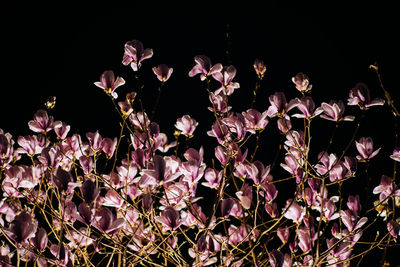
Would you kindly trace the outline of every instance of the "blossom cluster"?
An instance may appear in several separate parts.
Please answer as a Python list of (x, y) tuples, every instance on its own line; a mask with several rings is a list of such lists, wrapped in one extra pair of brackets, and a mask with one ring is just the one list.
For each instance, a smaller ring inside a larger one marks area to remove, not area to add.
[[(210, 142), (198, 147), (190, 147), (190, 141), (195, 137), (198, 121), (188, 113), (174, 120), (175, 131), (173, 140), (161, 131), (159, 124), (151, 119), (137, 100), (137, 91), (131, 91), (122, 100), (116, 92), (126, 81), (109, 70), (105, 71), (94, 84), (105, 92), (116, 107), (121, 119), (121, 135), (114, 138), (102, 136), (99, 131), (78, 135), (68, 123), (56, 120), (51, 114), (52, 105), (47, 105), (47, 110), (38, 110), (28, 124), (32, 134), (15, 138), (0, 128), (0, 177), (2, 198), (0, 202), (0, 223), (2, 246), (0, 250), (0, 266), (11, 266), (20, 262), (34, 262), (39, 266), (91, 266), (106, 262), (121, 266), (133, 266), (137, 264), (148, 266), (205, 266), (215, 264), (226, 266), (240, 266), (245, 263), (257, 266), (349, 266), (351, 261), (359, 256), (354, 252), (366, 229), (372, 224), (382, 223), (387, 234), (377, 241), (366, 237), (366, 242), (389, 246), (399, 238), (400, 232), (400, 194), (395, 175), (382, 174), (381, 180), (367, 189), (373, 204), (372, 211), (364, 208), (358, 194), (344, 195), (341, 189), (348, 180), (361, 179), (364, 164), (371, 164), (382, 149), (374, 147), (373, 137), (353, 137), (350, 142), (355, 151), (311, 148), (311, 121), (322, 119), (339, 127), (344, 123), (352, 123), (357, 117), (353, 114), (347, 114), (343, 100), (333, 100), (317, 105), (311, 95), (312, 88), (309, 77), (301, 72), (293, 77), (294, 88), (302, 94), (288, 101), (284, 92), (276, 92), (270, 95), (263, 111), (252, 108), (237, 112), (228, 100), (241, 86), (235, 79), (237, 69), (232, 65), (213, 64), (205, 54), (194, 57), (195, 65), (187, 72), (190, 77), (200, 75), (210, 102), (208, 109), (214, 116), (207, 133)], [(280, 151), (282, 162), (267, 162), (255, 156), (266, 127), (281, 134), (282, 140)], [(153, 57), (153, 49), (145, 49), (140, 40), (126, 42), (122, 63), (130, 66), (137, 76), (146, 59)], [(368, 86), (360, 83), (350, 90), (347, 106), (359, 106), (358, 113), (386, 102), (378, 98), (371, 100)], [(162, 85), (171, 78), (174, 69), (162, 64), (151, 69)], [(262, 60), (257, 59), (254, 64), (257, 80), (262, 81), (267, 69)], [(388, 161), (400, 162), (400, 148), (394, 146), (392, 155), (385, 155)], [(303, 121), (302, 127), (296, 127), (298, 120)], [(313, 159), (311, 151), (317, 152), (318, 157)]]

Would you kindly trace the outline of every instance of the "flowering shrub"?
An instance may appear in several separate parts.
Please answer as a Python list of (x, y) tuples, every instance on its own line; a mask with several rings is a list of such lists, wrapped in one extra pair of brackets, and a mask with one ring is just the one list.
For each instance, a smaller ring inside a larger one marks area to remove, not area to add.
[[(245, 264), (255, 266), (349, 266), (351, 262), (361, 262), (366, 253), (376, 248), (386, 249), (395, 246), (400, 234), (400, 191), (396, 183), (396, 161), (400, 162), (400, 147), (392, 146), (392, 155), (383, 155), (387, 161), (394, 161), (393, 176), (383, 170), (380, 182), (369, 180), (365, 197), (345, 188), (349, 181), (362, 179), (377, 155), (382, 155), (380, 144), (374, 144), (373, 137), (359, 137), (355, 114), (347, 114), (343, 100), (333, 100), (317, 105), (311, 95), (312, 87), (307, 74), (299, 73), (293, 77), (293, 86), (302, 96), (288, 100), (282, 91), (270, 94), (268, 107), (261, 111), (251, 107), (241, 112), (229, 105), (230, 96), (241, 87), (235, 79), (237, 69), (233, 66), (213, 65), (206, 55), (194, 57), (195, 65), (188, 73), (190, 77), (199, 75), (210, 101), (209, 111), (214, 115), (207, 134), (210, 141), (199, 147), (189, 147), (199, 125), (194, 115), (187, 114), (174, 120), (176, 131), (172, 142), (153, 119), (156, 106), (149, 117), (143, 107), (139, 77), (146, 60), (153, 56), (153, 49), (145, 49), (140, 41), (134, 40), (126, 43), (122, 63), (133, 68), (139, 87), (122, 98), (117, 95), (118, 88), (126, 83), (111, 70), (106, 70), (94, 84), (108, 95), (121, 119), (121, 134), (114, 138), (104, 137), (97, 131), (82, 135), (70, 133), (71, 127), (65, 122), (56, 120), (49, 114), (55, 103), (54, 96), (46, 104), (47, 111), (39, 109), (28, 124), (33, 134), (16, 138), (0, 128), (0, 171), (2, 195), (0, 206), (1, 266), (19, 265), (21, 261), (35, 263), (39, 266), (137, 266), (205, 266), (209, 265), (238, 266)], [(353, 134), (346, 142), (347, 146), (340, 151), (332, 147), (333, 134), (326, 149), (310, 146), (314, 120), (324, 120), (339, 128), (344, 124), (356, 124)], [(361, 112), (384, 105), (385, 100), (377, 98), (371, 100), (368, 86), (360, 83), (350, 90), (347, 104), (358, 106)], [(256, 158), (263, 136), (268, 128), (281, 134), (282, 140), (273, 162), (267, 162)], [(158, 91), (157, 106), (163, 86), (172, 75), (174, 69), (162, 64), (151, 69), (161, 83)], [(267, 68), (261, 60), (255, 60), (254, 67), (257, 79), (252, 106)], [(386, 100), (394, 116), (399, 117), (397, 110), (385, 91)], [(377, 229), (376, 236), (363, 234), (369, 229)], [(213, 88), (213, 81), (220, 86)]]

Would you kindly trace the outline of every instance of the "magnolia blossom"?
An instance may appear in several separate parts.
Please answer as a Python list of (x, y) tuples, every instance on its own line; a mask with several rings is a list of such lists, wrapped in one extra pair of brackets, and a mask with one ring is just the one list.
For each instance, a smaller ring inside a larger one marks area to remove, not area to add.
[(94, 226), (101, 231), (106, 233), (109, 234), (114, 234), (118, 232), (125, 222), (126, 221), (122, 218), (116, 218), (116, 217), (111, 211), (111, 210), (105, 207), (103, 207), (96, 211), (94, 221), (95, 222)]
[(175, 126), (181, 133), (187, 137), (189, 137), (193, 136), (193, 133), (196, 128), (198, 124), (195, 119), (191, 118), (190, 115), (184, 115), (183, 117), (179, 118), (178, 119), (175, 125)]
[(381, 148), (376, 149), (378, 150), (373, 151), (373, 141), (371, 137), (362, 137), (358, 140), (360, 141), (356, 141), (356, 147), (359, 153), (360, 154), (355, 157), (359, 160), (368, 160), (376, 156), (379, 152)]
[(166, 82), (170, 77), (173, 71), (173, 68), (167, 68), (169, 67), (165, 64), (161, 64), (157, 67), (153, 67), (152, 69), (154, 73), (161, 82)]
[(358, 229), (362, 227), (368, 220), (368, 218), (366, 217), (362, 217), (361, 219), (357, 220), (357, 216), (350, 210), (340, 210), (340, 216), (342, 221), (346, 227), (349, 232), (354, 232)]
[(165, 208), (160, 216), (155, 217), (155, 219), (163, 225), (163, 230), (166, 231), (173, 231), (180, 227), (181, 223), (179, 212), (172, 207), (173, 206), (169, 206)]
[(143, 43), (140, 41), (136, 40), (132, 40), (125, 43), (124, 50), (125, 50), (122, 62), (126, 67), (129, 63), (133, 71), (138, 71), (138, 70), (141, 66), (141, 62), (153, 56), (153, 50), (148, 48), (144, 49)]
[(33, 120), (29, 121), (28, 125), (31, 130), (38, 133), (46, 133), (54, 129), (54, 127), (58, 124), (54, 123), (54, 119), (53, 116), (48, 116), (47, 112), (43, 110), (38, 110), (35, 114), (33, 118)]
[(304, 92), (306, 93), (310, 91), (313, 85), (309, 84), (309, 79), (307, 75), (301, 72), (297, 74), (295, 75), (297, 76), (292, 77), (292, 82), (296, 85), (296, 89), (300, 91), (300, 92)]
[(385, 101), (383, 99), (377, 98), (376, 98), (372, 100), (370, 99), (370, 95), (368, 87), (363, 83), (357, 83), (354, 88), (351, 89), (349, 94), (348, 105), (357, 105), (361, 108), (363, 109), (367, 109), (372, 106), (380, 106), (384, 105)]
[(7, 229), (3, 229), (3, 230), (12, 240), (18, 244), (20, 244), (24, 247), (28, 245), (28, 240), (33, 237), (34, 237), (38, 226), (38, 222), (35, 219), (31, 217), (30, 213), (26, 211), (22, 211), (19, 215), (15, 216), (14, 220), (11, 223), (9, 228)]
[(245, 183), (241, 191), (236, 192), (236, 195), (240, 201), (240, 202), (243, 207), (243, 208), (248, 209), (251, 207), (252, 197), (252, 188), (250, 185), (246, 184)]
[(396, 161), (400, 162), (400, 147), (396, 147), (398, 148), (395, 148), (392, 154), (391, 156), (390, 154), (390, 158)]
[(303, 207), (298, 204), (293, 199), (289, 199), (288, 201), (287, 199), (286, 205), (283, 211), (284, 211), (284, 217), (293, 221), (293, 222), (300, 223), (303, 219), (303, 218), (306, 213), (305, 207)]
[(239, 83), (235, 82), (231, 82), (236, 75), (237, 69), (232, 65), (229, 66), (225, 67), (219, 72), (214, 72), (212, 75), (215, 80), (219, 81), (222, 87), (221, 88), (216, 90), (214, 94), (217, 94), (222, 91), (223, 92), (227, 95), (231, 95), (233, 93), (234, 89), (236, 89), (240, 87)]
[(353, 116), (347, 116), (343, 117), (343, 115), (345, 107), (343, 101), (336, 101), (330, 100), (329, 104), (324, 102), (321, 104), (322, 111), (323, 109), (323, 114), (320, 115), (320, 117), (325, 119), (337, 122), (340, 121), (352, 121), (356, 118)]
[(393, 220), (392, 220), (387, 223), (387, 229), (390, 234), (395, 238), (398, 238), (396, 237), (400, 236), (400, 224), (397, 222)]
[(253, 66), (256, 73), (259, 79), (261, 79), (263, 78), (266, 71), (266, 67), (263, 61), (259, 59), (255, 59)]
[(324, 111), (321, 107), (316, 109), (315, 108), (315, 104), (313, 100), (310, 96), (305, 96), (300, 99), (296, 98), (290, 101), (288, 106), (288, 110), (293, 109), (291, 108), (297, 107), (297, 109), (303, 114), (294, 114), (291, 116), (298, 118), (312, 118), (318, 115)]
[(386, 199), (387, 197), (392, 194), (395, 196), (400, 196), (400, 190), (394, 182), (393, 179), (385, 175), (382, 175), (381, 178), (380, 184), (373, 189), (373, 194), (380, 194), (379, 199), (381, 201), (387, 200)]
[(223, 175), (223, 171), (219, 171), (219, 173), (217, 170), (210, 168), (209, 168), (205, 170), (204, 179), (205, 177), (206, 182), (202, 182), (202, 184), (203, 186), (211, 188), (216, 189), (218, 188), (221, 182)]
[(66, 138), (68, 133), (69, 133), (70, 129), (70, 125), (65, 124), (67, 123), (57, 121), (59, 122), (56, 122), (56, 126), (55, 126), (54, 130), (57, 135), (58, 138), (62, 140)]
[(256, 133), (257, 130), (264, 130), (265, 128), (268, 124), (267, 111), (261, 113), (257, 110), (253, 109), (250, 109), (245, 112), (241, 112), (244, 118), (246, 127), (246, 130), (252, 133)]
[(192, 77), (198, 74), (200, 74), (200, 78), (202, 81), (206, 79), (209, 76), (221, 71), (223, 67), (219, 63), (213, 66), (212, 66), (210, 58), (206, 56), (202, 55), (199, 55), (194, 58), (195, 63), (197, 64), (193, 67), (189, 73), (189, 76)]
[(100, 80), (101, 81), (93, 83), (98, 87), (104, 89), (106, 93), (110, 95), (115, 99), (119, 96), (118, 95), (115, 91), (118, 87), (125, 84), (125, 80), (123, 78), (119, 77), (115, 78), (114, 73), (114, 72), (110, 70), (107, 70), (101, 75)]
[(283, 92), (277, 92), (275, 93), (269, 97), (269, 101), (271, 105), (268, 109), (267, 112), (268, 117), (276, 117), (274, 116), (283, 117), (287, 117), (286, 114), (287, 109), (288, 105), (286, 99), (286, 98)]
[(278, 228), (277, 231), (277, 235), (282, 242), (282, 243), (286, 244), (289, 238), (290, 230), (288, 227), (283, 227), (285, 228)]
[(219, 94), (215, 94), (211, 92), (209, 96), (209, 99), (213, 106), (208, 108), (210, 111), (218, 113), (223, 114), (227, 113), (232, 108), (231, 106), (227, 106), (228, 100), (228, 99), (227, 95), (222, 92), (219, 92)]

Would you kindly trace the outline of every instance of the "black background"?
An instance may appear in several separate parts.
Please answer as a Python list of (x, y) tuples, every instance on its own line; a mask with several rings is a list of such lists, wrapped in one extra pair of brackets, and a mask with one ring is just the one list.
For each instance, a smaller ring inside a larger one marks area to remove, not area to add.
[[(176, 118), (188, 113), (200, 121), (207, 111), (208, 99), (204, 90), (205, 84), (200, 82), (198, 77), (189, 78), (187, 74), (194, 64), (193, 57), (199, 54), (204, 54), (210, 57), (213, 63), (232, 64), (239, 70), (236, 79), (242, 86), (232, 97), (238, 112), (248, 108), (256, 78), (252, 65), (255, 58), (263, 59), (268, 69), (256, 107), (264, 111), (268, 106), (267, 97), (276, 91), (284, 91), (288, 99), (298, 96), (290, 78), (300, 71), (308, 74), (313, 85), (313, 95), (317, 103), (333, 99), (347, 99), (349, 90), (360, 80), (370, 87), (372, 96), (382, 96), (374, 74), (367, 66), (377, 61), (380, 66), (385, 85), (394, 96), (398, 90), (396, 75), (398, 70), (396, 58), (399, 45), (397, 20), (394, 15), (394, 6), (379, 4), (348, 5), (328, 4), (319, 6), (284, 3), (262, 4), (256, 2), (245, 5), (234, 4), (217, 6), (206, 2), (190, 8), (179, 5), (164, 5), (98, 6), (90, 8), (75, 6), (17, 6), (3, 9), (1, 18), (2, 38), (2, 79), (0, 103), (1, 109), (0, 122), (3, 129), (16, 135), (29, 133), (27, 123), (37, 109), (42, 108), (46, 98), (51, 95), (57, 96), (57, 103), (54, 115), (72, 126), (71, 130), (90, 131), (98, 129), (106, 135), (118, 135), (113, 129), (119, 126), (111, 104), (102, 90), (93, 85), (104, 71), (110, 69), (128, 82), (116, 92), (122, 97), (136, 86), (132, 70), (121, 64), (124, 42), (135, 39), (141, 40), (146, 48), (154, 48), (154, 57), (144, 62), (141, 75), (145, 84), (145, 91), (151, 96), (144, 100), (150, 110), (154, 102), (156, 89), (159, 84), (150, 68), (162, 63), (174, 68), (174, 73), (164, 88), (160, 108), (156, 119), (166, 131), (171, 131)], [(225, 55), (228, 48), (229, 56)]]
[[(255, 106), (262, 112), (269, 106), (268, 96), (277, 91), (284, 91), (288, 100), (299, 95), (290, 79), (299, 72), (307, 73), (313, 85), (312, 94), (317, 105), (332, 99), (347, 101), (349, 90), (358, 82), (364, 82), (369, 86), (372, 97), (384, 97), (374, 73), (368, 66), (378, 63), (384, 83), (396, 103), (400, 103), (398, 80), (399, 25), (393, 4), (364, 3), (353, 6), (330, 3), (319, 5), (292, 4), (287, 2), (263, 4), (249, 1), (247, 5), (231, 4), (217, 6), (206, 2), (198, 2), (196, 6), (189, 8), (180, 4), (113, 6), (107, 5), (88, 8), (77, 6), (18, 6), (2, 8), (1, 25), (1, 61), (0, 128), (14, 136), (31, 134), (27, 124), (37, 110), (42, 108), (47, 97), (55, 95), (57, 99), (56, 107), (52, 112), (56, 120), (61, 120), (71, 125), (71, 133), (83, 133), (99, 130), (103, 136), (113, 137), (119, 134), (119, 119), (107, 96), (93, 84), (105, 70), (112, 70), (128, 82), (116, 90), (121, 99), (132, 90), (137, 91), (133, 71), (121, 63), (125, 42), (135, 39), (142, 41), (146, 48), (153, 48), (155, 56), (143, 62), (141, 77), (144, 83), (144, 101), (147, 112), (152, 109), (159, 83), (150, 68), (164, 63), (175, 69), (171, 77), (164, 86), (160, 105), (155, 119), (169, 138), (173, 139), (174, 124), (177, 118), (188, 113), (200, 123), (195, 135), (200, 136), (192, 141), (195, 148), (208, 144), (215, 145), (215, 141), (204, 133), (210, 129), (213, 117), (207, 109), (209, 105), (204, 83), (198, 77), (190, 78), (187, 74), (194, 65), (193, 57), (200, 54), (208, 55), (214, 63), (233, 64), (239, 71), (235, 79), (241, 86), (230, 99), (235, 111), (241, 112), (249, 107), (256, 79), (253, 67), (254, 58), (260, 58), (266, 63), (267, 71)], [(387, 157), (393, 150), (393, 129), (387, 107), (376, 109), (371, 118), (363, 121), (359, 136), (372, 136), (377, 146), (382, 146), (383, 161), (377, 161), (370, 173), (374, 177), (373, 184), (378, 184), (381, 174), (391, 175), (392, 162), (387, 162)], [(335, 125), (324, 123), (313, 136), (314, 141), (320, 139), (325, 145)], [(268, 150), (277, 148), (277, 143), (268, 142), (266, 138), (258, 156), (269, 159), (275, 155)], [(341, 130), (335, 150), (337, 154), (347, 143), (340, 143), (341, 139), (352, 135), (354, 127), (346, 126)], [(358, 108), (348, 107), (348, 113), (358, 115)], [(350, 188), (363, 187), (354, 181)], [(355, 149), (353, 145), (348, 153), (355, 156)], [(212, 83), (213, 88), (217, 89), (217, 83)]]

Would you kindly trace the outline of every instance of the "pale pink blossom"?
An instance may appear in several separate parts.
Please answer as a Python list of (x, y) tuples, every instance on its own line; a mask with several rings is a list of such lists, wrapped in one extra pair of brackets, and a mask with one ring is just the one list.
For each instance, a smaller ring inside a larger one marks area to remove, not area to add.
[(190, 115), (185, 115), (182, 117), (177, 119), (175, 126), (181, 133), (187, 137), (189, 137), (193, 136), (193, 132), (194, 132), (198, 124), (195, 119), (191, 118)]
[(252, 186), (251, 186), (246, 183), (240, 191), (236, 192), (236, 195), (240, 201), (240, 202), (243, 207), (243, 208), (248, 209), (251, 207), (252, 197), (253, 199), (252, 190)]
[(284, 217), (291, 220), (296, 223), (300, 223), (303, 219), (303, 218), (306, 213), (305, 207), (300, 206), (299, 204), (292, 199), (288, 199), (290, 200), (287, 200), (286, 205), (283, 211), (285, 212), (284, 215)]
[(362, 109), (367, 109), (372, 106), (380, 106), (384, 105), (385, 101), (385, 100), (378, 98), (371, 100), (369, 90), (366, 84), (362, 83), (357, 83), (354, 88), (351, 89), (349, 94), (348, 105), (357, 105)]
[(359, 160), (368, 160), (376, 156), (379, 152), (381, 148), (378, 148), (378, 149), (374, 151), (373, 148), (373, 141), (371, 137), (362, 137), (358, 140), (360, 141), (356, 141), (356, 147), (359, 153), (360, 154), (355, 157)]
[(57, 124), (58, 123), (54, 123), (54, 119), (53, 116), (48, 116), (47, 112), (43, 110), (38, 110), (35, 114), (32, 120), (28, 122), (28, 125), (31, 130), (38, 133), (44, 133), (44, 134), (54, 129), (54, 128)]
[(288, 105), (286, 99), (286, 98), (283, 92), (277, 92), (270, 96), (269, 97), (269, 101), (271, 105), (271, 106), (268, 107), (267, 112), (268, 117), (276, 117), (274, 116), (282, 117), (286, 117), (286, 114)]
[(290, 110), (295, 107), (302, 113), (297, 113), (299, 114), (293, 114), (292, 117), (301, 118), (312, 118), (318, 115), (324, 111), (321, 107), (316, 109), (315, 108), (315, 104), (313, 100), (310, 96), (304, 96), (300, 99), (296, 98), (291, 100), (288, 105), (288, 110)]
[(126, 67), (129, 63), (134, 72), (135, 71), (139, 71), (138, 70), (141, 66), (142, 61), (146, 59), (151, 58), (153, 55), (153, 50), (148, 48), (144, 49), (143, 43), (140, 41), (136, 40), (132, 40), (125, 43), (124, 50), (125, 50), (122, 62)]
[(343, 101), (336, 101), (330, 100), (329, 104), (324, 102), (321, 104), (322, 111), (323, 109), (323, 114), (320, 115), (320, 117), (325, 119), (337, 122), (340, 121), (352, 121), (356, 118), (353, 116), (343, 116), (345, 108)]
[(207, 182), (202, 182), (202, 185), (213, 189), (217, 189), (219, 186), (221, 182), (223, 174), (223, 171), (219, 171), (219, 172), (216, 170), (211, 168), (207, 168), (205, 172), (204, 177), (206, 181)]
[(103, 89), (106, 93), (110, 95), (115, 99), (119, 96), (118, 95), (115, 91), (118, 87), (123, 85), (125, 84), (125, 80), (121, 77), (119, 77), (115, 78), (114, 73), (114, 72), (110, 70), (106, 70), (102, 75), (101, 74), (100, 81), (98, 82), (93, 83), (98, 87)]
[(259, 59), (255, 59), (253, 66), (256, 73), (259, 79), (261, 79), (263, 78), (266, 71), (266, 67), (263, 61)]
[(230, 95), (234, 92), (234, 90), (240, 87), (239, 83), (235, 82), (231, 82), (236, 75), (237, 69), (232, 65), (229, 66), (221, 68), (223, 69), (219, 72), (214, 72), (212, 75), (215, 80), (219, 81), (222, 87), (216, 90), (214, 94), (217, 94), (222, 91), (225, 94), (229, 96)]
[(262, 113), (257, 110), (254, 109), (250, 109), (245, 112), (241, 112), (245, 120), (246, 130), (254, 134), (256, 131), (260, 130), (264, 130), (268, 124), (267, 111), (265, 111)]
[(390, 154), (390, 158), (396, 161), (400, 162), (400, 147), (396, 147), (398, 148), (395, 148), (392, 154), (391, 156)]
[(168, 66), (164, 64), (161, 64), (157, 67), (153, 67), (152, 69), (154, 73), (160, 81), (164, 83), (165, 82), (169, 79), (173, 71), (173, 68), (169, 68)]
[(292, 77), (292, 82), (296, 85), (296, 89), (300, 91), (301, 92), (308, 92), (311, 90), (312, 86), (309, 82), (309, 79), (307, 75), (301, 72), (299, 73), (297, 73), (296, 76)]
[(385, 175), (382, 175), (381, 178), (380, 184), (373, 189), (373, 194), (380, 194), (379, 199), (380, 201), (384, 201), (388, 196), (392, 194), (395, 196), (400, 196), (400, 190), (394, 182), (393, 179)]
[(118, 192), (112, 189), (110, 189), (106, 194), (104, 198), (103, 206), (114, 207), (119, 208), (123, 206), (124, 201)]
[(221, 71), (223, 67), (219, 63), (213, 66), (212, 67), (211, 61), (207, 56), (201, 55), (199, 55), (194, 58), (194, 60), (196, 64), (191, 70), (189, 73), (189, 76), (192, 77), (198, 74), (200, 74), (200, 78), (202, 81), (206, 79), (209, 76)]
[(180, 227), (181, 223), (179, 212), (172, 207), (173, 206), (167, 206), (162, 212), (161, 216), (157, 216), (156, 215), (155, 220), (159, 222), (163, 225), (163, 231), (173, 231)]

